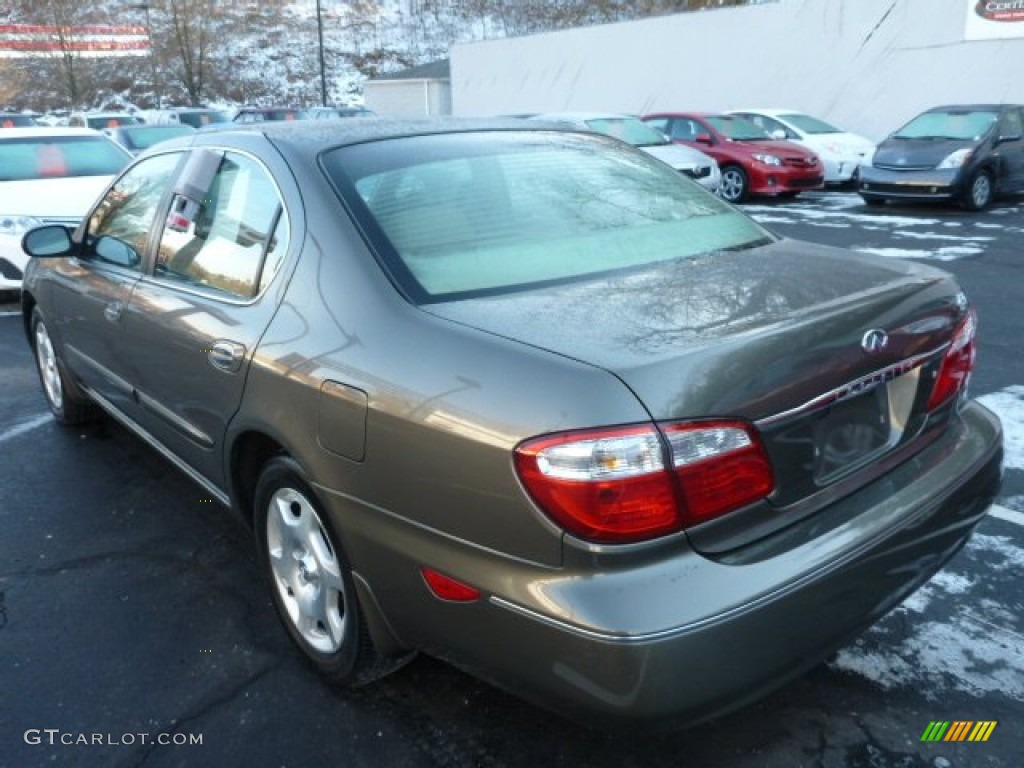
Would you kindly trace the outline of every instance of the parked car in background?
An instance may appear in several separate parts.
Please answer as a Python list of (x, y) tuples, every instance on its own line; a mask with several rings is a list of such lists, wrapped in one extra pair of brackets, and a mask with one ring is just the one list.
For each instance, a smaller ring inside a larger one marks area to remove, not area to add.
[(27, 258), (21, 247), (22, 236), (33, 227), (49, 223), (76, 225), (108, 183), (131, 160), (131, 155), (108, 137), (91, 129), (75, 128), (13, 128), (0, 131), (0, 291), (20, 289)]
[(999, 195), (1024, 192), (1024, 109), (1021, 105), (985, 104), (935, 107), (919, 115), (890, 136), (878, 146), (871, 165), (862, 168), (858, 190), (867, 205), (882, 205), (888, 200), (953, 201), (970, 210), (983, 210)]
[(136, 116), (118, 112), (76, 112), (69, 115), (67, 123), (68, 127), (84, 127), (99, 130), (128, 125), (138, 125), (143, 124), (143, 120)]
[(750, 195), (793, 197), (805, 190), (824, 188), (824, 174), (822, 165), (816, 153), (791, 142), (772, 139), (762, 129), (742, 118), (734, 115), (693, 112), (689, 113), (660, 113), (643, 116), (643, 120), (663, 133), (676, 143), (697, 148), (707, 153), (718, 162), (722, 175), (722, 182), (719, 193), (724, 199), (734, 203), (744, 202)]
[(36, 120), (31, 116), (20, 113), (6, 112), (0, 112), (0, 128), (30, 127), (38, 124)]
[(859, 166), (870, 161), (875, 148), (874, 143), (867, 138), (843, 130), (815, 117), (789, 109), (732, 109), (729, 114), (736, 114), (755, 124), (773, 138), (801, 144), (817, 154), (824, 168), (824, 179), (826, 184), (845, 184), (856, 180)]
[(233, 122), (238, 123), (270, 122), (279, 121), (293, 121), (306, 119), (306, 113), (304, 109), (285, 107), (243, 107), (237, 111), (233, 118)]
[(925, 265), (781, 239), (653, 157), (606, 136), (526, 121), (343, 121), (331, 126), (273, 123), (197, 133), (142, 156), (100, 197), (81, 227), (45, 226), (29, 232), (22, 312), (47, 404), (58, 421), (74, 424), (103, 408), (243, 518), (255, 533), (257, 558), (286, 631), (313, 666), (338, 684), (366, 683), (419, 650), (433, 653), (563, 714), (592, 723), (660, 717), (702, 721), (764, 694), (824, 659), (924, 583), (963, 546), (1000, 487), (1002, 434), (998, 419), (966, 396), (976, 341), (977, 319), (953, 276)]
[(692, 179), (711, 192), (718, 192), (721, 182), (721, 175), (717, 162), (706, 154), (696, 149), (672, 143), (666, 136), (632, 116), (597, 112), (562, 112), (531, 115), (528, 119), (561, 124), (599, 133), (617, 138), (657, 158)]
[(376, 113), (368, 108), (362, 107), (324, 107), (313, 107), (305, 110), (305, 117), (308, 119), (336, 119), (356, 117), (375, 117)]
[(158, 110), (153, 110), (145, 114), (147, 124), (182, 124), (197, 129), (210, 125), (225, 124), (232, 121), (226, 112), (210, 108), (196, 107), (176, 107)]
[(131, 153), (136, 155), (162, 141), (194, 133), (196, 129), (188, 124), (175, 124), (155, 125), (149, 124), (125, 126), (105, 129), (103, 132)]

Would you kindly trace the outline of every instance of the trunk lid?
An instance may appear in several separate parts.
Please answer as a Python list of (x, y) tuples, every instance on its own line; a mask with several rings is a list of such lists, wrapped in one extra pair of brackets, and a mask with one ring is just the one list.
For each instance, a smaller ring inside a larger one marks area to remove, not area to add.
[(691, 535), (698, 547), (718, 552), (747, 542), (749, 538), (812, 512), (841, 490), (847, 492), (877, 476), (885, 458), (904, 455), (930, 422), (923, 409), (943, 350), (966, 308), (966, 301), (950, 275), (929, 267), (790, 240), (783, 240), (748, 250), (715, 253), (653, 266), (640, 271), (531, 291), (431, 305), (424, 309), (445, 318), (597, 366), (617, 376), (632, 390), (656, 421), (726, 417), (747, 419), (758, 427), (772, 462), (777, 487), (768, 502), (774, 514), (744, 525), (745, 514), (732, 513), (727, 523), (707, 523), (708, 532)]

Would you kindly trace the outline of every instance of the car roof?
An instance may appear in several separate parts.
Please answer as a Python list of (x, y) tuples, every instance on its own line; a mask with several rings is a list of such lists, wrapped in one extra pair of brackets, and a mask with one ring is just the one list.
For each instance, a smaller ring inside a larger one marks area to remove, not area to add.
[(1022, 105), (1014, 104), (990, 104), (959, 104), (945, 105), (933, 107), (926, 110), (922, 113), (955, 110), (999, 111), (1004, 108), (1020, 108)]
[(574, 120), (583, 121), (599, 119), (637, 119), (635, 116), (621, 113), (590, 111), (578, 111), (574, 112), (562, 112), (540, 113), (528, 119), (544, 120), (546, 119), (555, 120)]
[(800, 110), (779, 108), (746, 108), (742, 109), (732, 109), (728, 110), (728, 114), (739, 113), (753, 113), (771, 116), (779, 116), (793, 114), (809, 114)]
[(0, 134), (0, 139), (8, 139), (20, 137), (42, 138), (53, 137), (71, 137), (76, 136), (97, 137), (109, 140), (103, 133), (94, 129), (82, 127), (58, 127), (34, 126), (32, 127), (16, 127), (3, 130)]
[(419, 136), (484, 131), (541, 131), (564, 130), (564, 126), (513, 118), (453, 118), (397, 119), (369, 117), (358, 121), (311, 121), (267, 122), (244, 124), (227, 124), (206, 129), (183, 139), (196, 145), (214, 144), (228, 136), (261, 134), (276, 143), (289, 145), (304, 152), (316, 153), (329, 148), (378, 140)]

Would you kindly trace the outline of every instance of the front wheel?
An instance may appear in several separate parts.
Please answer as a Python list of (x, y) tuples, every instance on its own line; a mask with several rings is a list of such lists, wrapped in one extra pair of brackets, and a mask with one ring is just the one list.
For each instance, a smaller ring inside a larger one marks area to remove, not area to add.
[(722, 198), (731, 203), (740, 203), (746, 199), (748, 191), (748, 178), (746, 172), (740, 167), (736, 165), (729, 165), (722, 169), (719, 193)]
[(980, 211), (987, 207), (992, 201), (994, 194), (992, 175), (987, 170), (979, 170), (973, 177), (967, 189), (967, 193), (964, 199), (964, 207), (969, 210)]
[(270, 584), (275, 607), (290, 636), (318, 671), (334, 683), (349, 684), (364, 682), (374, 663), (375, 656), (364, 618), (358, 604), (352, 574), (339, 540), (297, 464), (289, 458), (279, 457), (267, 463), (260, 475), (255, 494), (255, 518), (260, 564)]
[(49, 333), (47, 325), (40, 310), (36, 306), (31, 317), (31, 339), (37, 370), (50, 411), (58, 422), (68, 425), (77, 425), (93, 419), (97, 413), (95, 404), (81, 391), (68, 374)]

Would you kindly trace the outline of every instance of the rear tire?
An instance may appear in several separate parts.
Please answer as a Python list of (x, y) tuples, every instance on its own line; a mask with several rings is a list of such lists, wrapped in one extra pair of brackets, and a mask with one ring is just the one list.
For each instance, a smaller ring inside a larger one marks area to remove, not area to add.
[(731, 203), (740, 203), (745, 201), (748, 195), (748, 178), (746, 173), (739, 165), (728, 165), (721, 169), (721, 182), (719, 193), (724, 200)]
[(994, 195), (992, 176), (987, 170), (981, 169), (975, 173), (970, 182), (965, 193), (963, 205), (967, 210), (976, 211), (984, 210), (992, 202)]
[(45, 321), (38, 307), (33, 309), (31, 319), (32, 347), (36, 363), (36, 367), (48, 406), (55, 419), (64, 425), (78, 425), (94, 419), (98, 414), (97, 406), (77, 385), (68, 373), (51, 338)]
[(262, 470), (255, 491), (255, 523), (260, 566), (269, 583), (274, 605), (288, 633), (310, 663), (331, 683), (349, 686), (371, 681), (385, 671), (373, 647), (362, 611), (359, 606), (351, 570), (339, 539), (297, 463), (288, 457), (277, 457), (268, 462)]

